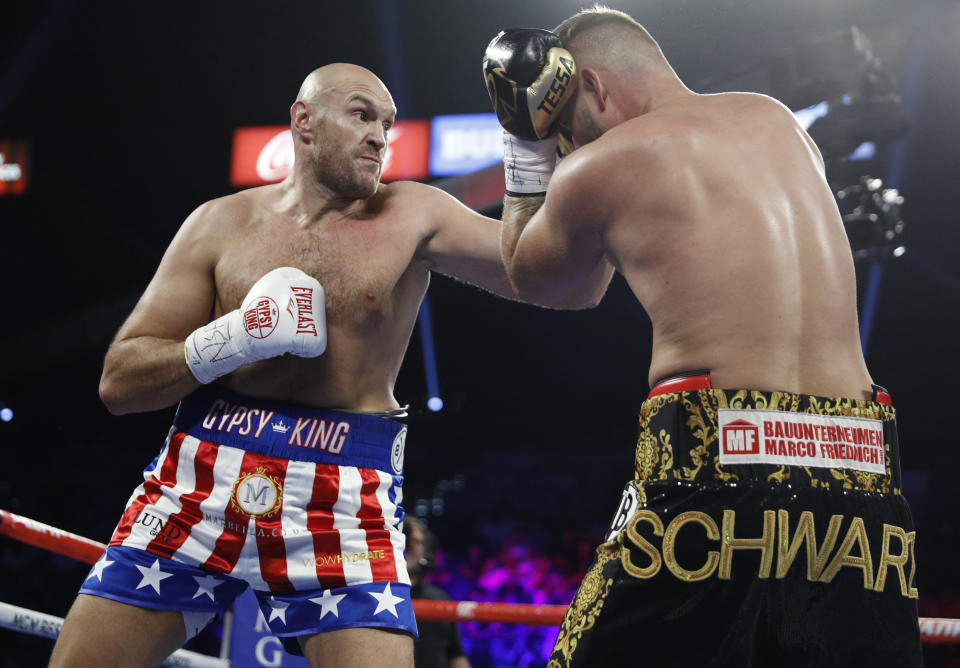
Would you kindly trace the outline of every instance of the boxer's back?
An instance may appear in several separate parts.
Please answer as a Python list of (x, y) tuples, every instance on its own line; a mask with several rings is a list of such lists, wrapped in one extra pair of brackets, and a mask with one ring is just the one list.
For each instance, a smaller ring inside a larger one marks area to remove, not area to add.
[(859, 346), (854, 268), (851, 253), (833, 196), (823, 176), (822, 160), (809, 138), (785, 107), (766, 97), (747, 94), (726, 94), (713, 96), (697, 96), (673, 107), (665, 106), (615, 128), (596, 143), (623, 147), (617, 163), (636, 165), (639, 176), (607, 226), (606, 243), (616, 263), (653, 321), (654, 335), (650, 380), (683, 370), (712, 369), (715, 386), (795, 391), (830, 396), (868, 396), (871, 382)]

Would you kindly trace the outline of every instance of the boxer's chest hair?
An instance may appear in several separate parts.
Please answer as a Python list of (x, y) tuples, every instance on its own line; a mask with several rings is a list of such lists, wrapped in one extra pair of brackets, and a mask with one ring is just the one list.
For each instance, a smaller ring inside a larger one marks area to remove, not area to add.
[(333, 226), (302, 229), (290, 224), (270, 224), (258, 226), (257, 231), (233, 243), (233, 249), (223, 258), (229, 263), (219, 280), (218, 290), (230, 303), (223, 306), (236, 309), (252, 284), (268, 271), (279, 266), (294, 266), (317, 278), (325, 289), (327, 317), (341, 322), (362, 321), (391, 310), (397, 286), (409, 268), (413, 246), (393, 229), (392, 237), (387, 221), (359, 220)]

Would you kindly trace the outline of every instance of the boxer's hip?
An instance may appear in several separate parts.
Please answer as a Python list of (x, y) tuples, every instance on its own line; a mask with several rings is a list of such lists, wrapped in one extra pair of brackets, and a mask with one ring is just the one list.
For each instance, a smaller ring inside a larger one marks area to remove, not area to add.
[(916, 532), (901, 486), (895, 413), (887, 394), (878, 388), (874, 401), (817, 397), (792, 393), (710, 388), (708, 373), (677, 378), (655, 387), (641, 409), (634, 479), (628, 483), (606, 537), (562, 625), (554, 655), (559, 666), (626, 665), (645, 657), (680, 666), (861, 665), (861, 661), (920, 666), (915, 557)]
[(256, 589), (276, 592), (387, 581), (408, 582), (403, 555), (401, 488), (406, 427), (398, 421), (368, 415), (294, 407), (207, 388), (183, 400), (177, 412), (174, 426), (157, 459), (144, 472), (144, 483), (133, 493), (110, 544), (137, 548), (213, 572), (228, 573), (249, 582)]

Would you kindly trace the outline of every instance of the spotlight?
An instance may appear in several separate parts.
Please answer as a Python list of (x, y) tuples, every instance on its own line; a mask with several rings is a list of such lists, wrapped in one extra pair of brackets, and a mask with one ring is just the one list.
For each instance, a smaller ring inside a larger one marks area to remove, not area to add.
[(873, 258), (891, 255), (898, 258), (904, 254), (905, 248), (900, 238), (903, 234), (904, 224), (901, 208), (904, 202), (903, 196), (895, 189), (884, 189), (882, 180), (868, 176), (861, 176), (858, 184), (847, 187), (837, 192), (836, 196), (841, 208), (845, 228), (855, 259)]
[(12, 421), (14, 414), (13, 410), (4, 404), (0, 404), (1, 408), (0, 409), (0, 421), (7, 422)]
[(433, 396), (428, 399), (427, 404), (428, 409), (434, 412), (438, 412), (443, 409), (444, 404), (443, 400), (437, 396)]

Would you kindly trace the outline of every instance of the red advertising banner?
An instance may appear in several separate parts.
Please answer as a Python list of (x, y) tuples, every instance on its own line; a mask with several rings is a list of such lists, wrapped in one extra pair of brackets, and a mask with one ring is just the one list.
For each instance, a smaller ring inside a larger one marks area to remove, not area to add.
[[(292, 135), (288, 126), (239, 127), (234, 134), (230, 179), (231, 185), (241, 187), (260, 185), (280, 181), (288, 175), (293, 164), (294, 154)], [(428, 174), (430, 129), (428, 120), (397, 121), (390, 131), (384, 167), (381, 179), (385, 181), (425, 178)]]
[(22, 194), (26, 192), (28, 184), (28, 162), (29, 148), (27, 142), (22, 140), (0, 140), (0, 196)]

